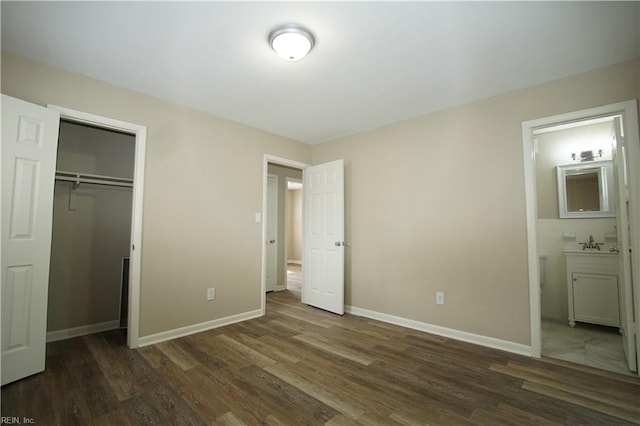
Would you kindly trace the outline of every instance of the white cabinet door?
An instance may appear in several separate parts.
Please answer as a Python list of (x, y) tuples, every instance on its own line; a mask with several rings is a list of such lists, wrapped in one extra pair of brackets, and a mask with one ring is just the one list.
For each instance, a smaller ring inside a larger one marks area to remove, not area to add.
[(47, 302), (52, 224), (53, 193), (59, 122), (58, 112), (2, 95), (2, 171), (1, 198), (2, 202), (1, 273), (2, 327), (1, 350), (2, 364), (1, 379), (2, 385), (45, 370)]
[(307, 304), (342, 315), (344, 310), (344, 160), (337, 161), (309, 167), (304, 170), (303, 226), (304, 230), (303, 245), (303, 278), (302, 301)]
[(577, 321), (612, 326), (620, 326), (617, 276), (612, 275), (586, 274), (584, 273), (573, 273), (573, 300), (575, 321)]

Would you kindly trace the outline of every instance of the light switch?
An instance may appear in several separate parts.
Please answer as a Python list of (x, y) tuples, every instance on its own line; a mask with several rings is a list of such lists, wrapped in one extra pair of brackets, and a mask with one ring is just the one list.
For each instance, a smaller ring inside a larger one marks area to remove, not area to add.
[(262, 221), (262, 214), (260, 212), (256, 212), (255, 215), (255, 222), (257, 223), (261, 223)]

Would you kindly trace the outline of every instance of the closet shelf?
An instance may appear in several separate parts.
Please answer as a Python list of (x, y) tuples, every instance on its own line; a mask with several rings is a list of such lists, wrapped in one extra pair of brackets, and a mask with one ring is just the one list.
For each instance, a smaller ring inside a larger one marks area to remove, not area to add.
[(133, 187), (133, 180), (131, 179), (111, 176), (98, 175), (81, 173), (64, 171), (56, 171), (55, 179), (58, 181), (68, 181), (75, 182), (74, 189), (78, 187), (81, 183), (85, 183), (102, 185), (124, 187)]

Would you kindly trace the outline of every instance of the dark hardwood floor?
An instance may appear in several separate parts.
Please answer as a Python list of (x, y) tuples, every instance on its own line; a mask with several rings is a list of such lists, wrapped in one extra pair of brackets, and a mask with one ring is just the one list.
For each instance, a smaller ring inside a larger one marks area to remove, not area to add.
[(341, 317), (300, 304), (294, 295), (286, 291), (268, 294), (267, 316), (135, 350), (126, 349), (124, 333), (113, 331), (47, 344), (47, 371), (1, 388), (2, 416), (25, 417), (40, 425), (200, 425), (205, 424), (228, 425), (331, 425), (510, 424), (586, 424), (603, 425), (640, 423), (640, 381), (636, 378), (550, 360), (536, 360), (349, 315)]

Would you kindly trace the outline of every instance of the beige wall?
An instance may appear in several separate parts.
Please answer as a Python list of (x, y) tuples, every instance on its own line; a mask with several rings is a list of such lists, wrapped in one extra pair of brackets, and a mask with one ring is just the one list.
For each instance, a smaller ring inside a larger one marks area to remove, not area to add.
[(300, 179), (302, 178), (302, 170), (273, 164), (268, 164), (268, 173), (278, 175), (278, 202), (277, 247), (278, 258), (277, 265), (277, 286), (284, 286), (286, 283), (286, 254), (285, 239), (287, 223), (285, 213), (287, 209), (287, 185), (286, 178), (289, 177)]
[(293, 189), (288, 191), (288, 201), (287, 246), (287, 261), (302, 262), (302, 189)]
[[(47, 321), (47, 331), (61, 330), (93, 324), (120, 320), (120, 307), (122, 257), (129, 257), (132, 203), (132, 189), (128, 188), (82, 184), (75, 190), (71, 182), (55, 182), (54, 207)], [(135, 140), (133, 136), (102, 130), (80, 125), (61, 122), (60, 126), (57, 163), (57, 170), (133, 178)]]
[[(264, 153), (309, 163), (311, 158), (311, 148), (304, 144), (233, 122), (74, 74), (44, 66), (3, 52), (1, 65), (2, 93), (41, 105), (54, 104), (90, 113), (147, 126), (147, 142), (143, 222), (140, 319), (140, 337), (181, 327), (260, 309), (261, 267), (261, 224), (255, 223), (254, 214), (262, 210), (262, 178)], [(216, 300), (208, 303), (205, 296), (207, 287), (216, 287)]]
[[(340, 158), (346, 159), (346, 236), (351, 245), (347, 251), (345, 301), (349, 305), (523, 344), (530, 344), (523, 164), (521, 122), (528, 120), (640, 97), (639, 60), (633, 61), (410, 120), (312, 147), (121, 88), (2, 54), (2, 92), (41, 105), (50, 103), (148, 126), (142, 248), (141, 336), (260, 308), (261, 225), (254, 222), (254, 213), (262, 210), (262, 162), (264, 153), (315, 164)], [(205, 302), (205, 288), (216, 286), (216, 302)], [(435, 291), (446, 292), (446, 306), (435, 306)]]
[[(346, 201), (346, 238), (351, 245), (347, 252), (345, 302), (353, 306), (522, 344), (530, 345), (529, 300), (522, 138), (521, 126), (524, 121), (640, 97), (639, 61), (636, 60), (432, 114), (314, 146), (313, 165), (340, 158), (345, 159)], [(445, 292), (446, 306), (434, 304), (436, 290)]]

